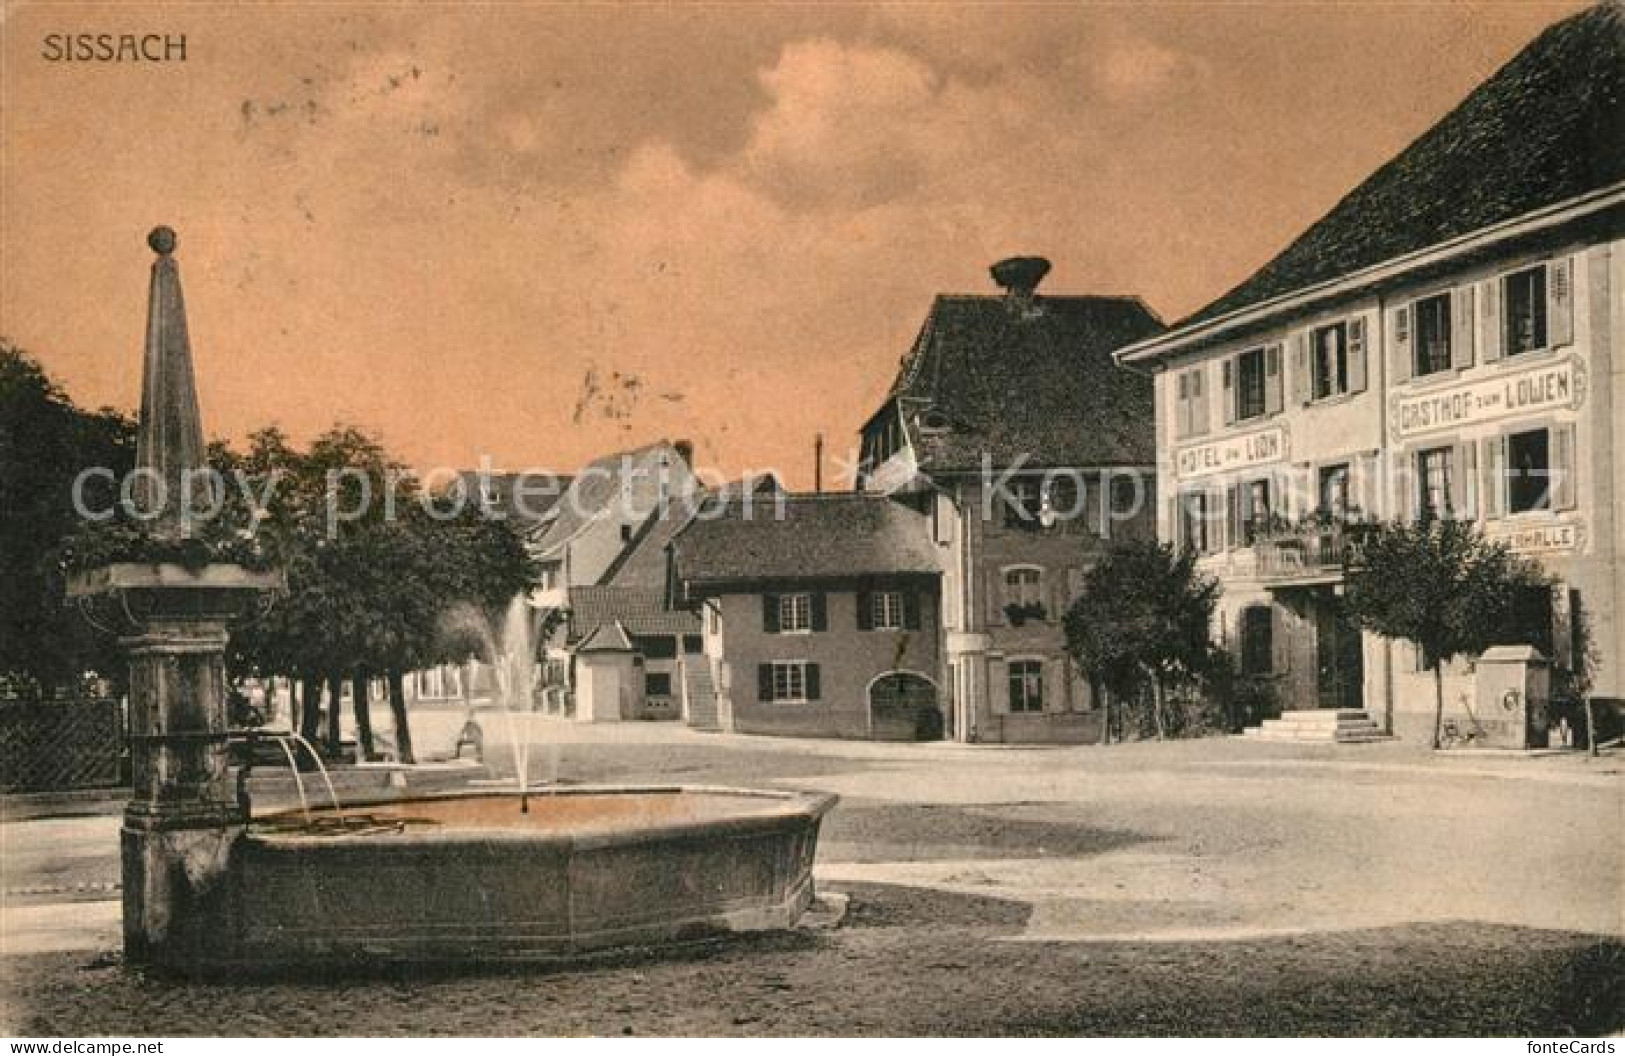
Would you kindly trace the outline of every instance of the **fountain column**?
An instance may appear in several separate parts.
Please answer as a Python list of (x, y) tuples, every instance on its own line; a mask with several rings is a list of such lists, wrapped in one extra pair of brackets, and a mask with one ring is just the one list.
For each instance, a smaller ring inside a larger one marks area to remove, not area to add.
[[(234, 848), (246, 829), (245, 809), (238, 803), (229, 759), (224, 654), (230, 623), (281, 586), (281, 573), (250, 571), (234, 564), (209, 563), (198, 566), (130, 560), (75, 575), (68, 590), (98, 623), (118, 625), (130, 668), (129, 719), (134, 794), (125, 811), (121, 840), (124, 947), (128, 961), (185, 969), (226, 938)], [(207, 465), (172, 230), (160, 226), (147, 239), (158, 256), (152, 268), (133, 500), (150, 537), (169, 544), (195, 537), (198, 528), (184, 506), (190, 477)]]

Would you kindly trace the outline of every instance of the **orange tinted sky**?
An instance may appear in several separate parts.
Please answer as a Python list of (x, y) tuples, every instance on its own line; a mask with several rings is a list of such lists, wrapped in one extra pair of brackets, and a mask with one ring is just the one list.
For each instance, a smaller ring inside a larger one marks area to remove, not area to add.
[[(1000, 256), (1037, 252), (1055, 261), (1046, 291), (1138, 293), (1169, 320), (1226, 291), (1575, 3), (672, 7), (494, 4), (76, 5), (24, 3), (4, 7), (2, 332), (34, 353), (83, 405), (136, 405), (151, 225), (176, 227), (207, 429), (232, 438), (274, 420), (302, 439), (339, 418), (377, 431), (415, 464), (575, 467), (595, 455), (663, 436), (693, 438), (703, 463), (726, 471), (774, 466), (806, 486), (816, 430), (840, 453), (885, 390), (934, 293), (992, 291), (985, 267)], [(51, 64), (40, 54), (46, 33), (185, 33), (187, 61), (162, 65)]]

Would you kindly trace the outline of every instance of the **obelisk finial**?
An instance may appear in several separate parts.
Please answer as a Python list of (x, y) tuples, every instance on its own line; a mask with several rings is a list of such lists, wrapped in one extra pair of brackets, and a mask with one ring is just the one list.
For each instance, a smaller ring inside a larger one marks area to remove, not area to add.
[(138, 432), (134, 497), (138, 509), (149, 518), (153, 533), (169, 537), (189, 536), (196, 527), (182, 507), (187, 494), (200, 491), (205, 483), (194, 475), (207, 464), (178, 267), (172, 255), (177, 241), (174, 230), (162, 225), (149, 232), (147, 243), (158, 255), (152, 266), (140, 420)]

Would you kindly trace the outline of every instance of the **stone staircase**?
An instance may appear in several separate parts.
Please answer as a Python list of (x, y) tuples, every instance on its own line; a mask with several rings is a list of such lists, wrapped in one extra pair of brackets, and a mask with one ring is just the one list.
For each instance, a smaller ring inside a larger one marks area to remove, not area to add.
[(1260, 726), (1244, 729), (1243, 736), (1250, 739), (1277, 742), (1359, 743), (1392, 739), (1361, 709), (1318, 709), (1310, 710), (1285, 711), (1280, 718), (1265, 720)]
[(697, 662), (689, 662), (686, 658), (682, 664), (686, 723), (692, 728), (707, 731), (721, 731), (717, 711), (717, 695), (711, 676), (709, 663), (702, 659)]

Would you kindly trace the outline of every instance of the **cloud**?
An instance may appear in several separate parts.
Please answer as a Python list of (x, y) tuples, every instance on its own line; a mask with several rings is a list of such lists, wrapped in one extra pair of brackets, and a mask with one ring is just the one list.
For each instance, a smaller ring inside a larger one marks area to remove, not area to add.
[(1146, 100), (1160, 93), (1171, 85), (1203, 79), (1211, 72), (1206, 61), (1198, 57), (1141, 37), (1122, 37), (1110, 44), (1098, 65), (1099, 83), (1109, 99), (1119, 102), (1136, 102)]

